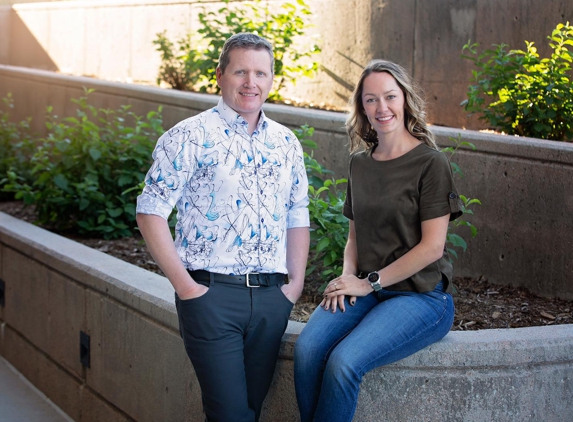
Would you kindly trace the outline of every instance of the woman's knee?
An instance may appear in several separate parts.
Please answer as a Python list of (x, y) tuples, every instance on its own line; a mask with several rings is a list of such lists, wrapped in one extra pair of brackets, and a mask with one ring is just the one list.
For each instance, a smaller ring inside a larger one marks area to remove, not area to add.
[(320, 354), (320, 350), (322, 343), (320, 336), (305, 335), (303, 331), (297, 340), (295, 344), (294, 351), (294, 356), (295, 362), (301, 363), (315, 360)]
[(329, 376), (340, 381), (347, 380), (356, 382), (360, 382), (363, 375), (362, 367), (363, 365), (355, 360), (353, 355), (345, 352), (342, 348), (340, 349), (335, 348), (330, 355), (326, 364), (325, 371), (325, 376)]

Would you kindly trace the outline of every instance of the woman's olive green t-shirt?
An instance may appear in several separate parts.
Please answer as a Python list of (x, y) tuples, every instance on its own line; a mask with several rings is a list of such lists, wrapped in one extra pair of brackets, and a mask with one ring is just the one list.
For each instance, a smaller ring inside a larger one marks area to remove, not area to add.
[[(449, 161), (445, 154), (431, 148), (423, 143), (396, 159), (385, 161), (373, 160), (370, 150), (353, 154), (350, 161), (349, 178), (343, 214), (354, 222), (355, 226), (359, 270), (364, 273), (381, 270), (404, 255), (421, 241), (421, 221), (428, 220), (450, 214), (450, 222), (461, 215), (461, 203), (456, 190)], [(407, 279), (387, 287), (386, 290), (427, 292), (433, 290), (440, 280), (444, 279), (446, 291), (452, 291), (452, 275), (453, 269), (445, 246), (442, 257)]]

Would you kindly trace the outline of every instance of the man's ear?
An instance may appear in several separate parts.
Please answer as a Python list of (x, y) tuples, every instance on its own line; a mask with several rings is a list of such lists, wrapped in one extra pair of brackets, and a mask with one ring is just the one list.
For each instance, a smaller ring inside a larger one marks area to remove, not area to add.
[(219, 81), (222, 74), (222, 73), (221, 69), (217, 66), (216, 71), (216, 75), (217, 85), (218, 83), (219, 87), (221, 87)]

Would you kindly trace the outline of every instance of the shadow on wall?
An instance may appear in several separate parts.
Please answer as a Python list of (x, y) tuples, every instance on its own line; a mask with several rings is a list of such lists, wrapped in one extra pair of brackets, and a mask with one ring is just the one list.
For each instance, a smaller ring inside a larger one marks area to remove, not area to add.
[[(321, 66), (321, 70), (325, 73), (337, 83), (343, 90), (342, 92), (335, 90), (335, 94), (340, 98), (346, 103), (349, 101), (355, 86), (356, 81), (349, 81), (338, 75), (330, 69), (322, 65)], [(352, 58), (337, 50), (336, 53), (358, 68), (360, 73), (361, 73), (365, 66), (359, 63)]]
[[(8, 37), (13, 42), (9, 42), (7, 46), (8, 51), (6, 64), (53, 71), (59, 71), (57, 66), (47, 53), (36, 37), (13, 9), (9, 13), (10, 24), (8, 30), (0, 28), (0, 38), (6, 30)], [(48, 31), (49, 22), (45, 22), (46, 31)]]

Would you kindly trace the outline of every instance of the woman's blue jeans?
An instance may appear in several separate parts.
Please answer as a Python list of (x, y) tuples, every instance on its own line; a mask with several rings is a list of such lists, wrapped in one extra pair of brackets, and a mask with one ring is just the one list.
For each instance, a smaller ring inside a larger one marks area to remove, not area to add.
[(444, 337), (453, 325), (454, 307), (451, 295), (443, 292), (443, 285), (441, 281), (433, 291), (427, 293), (382, 291), (358, 298), (352, 307), (346, 300), (344, 313), (338, 309), (334, 314), (319, 307), (315, 310), (295, 345), (294, 364), (296, 394), (302, 422), (350, 422), (354, 416), (361, 382), (363, 375), (374, 368), (392, 363), (409, 356)]

